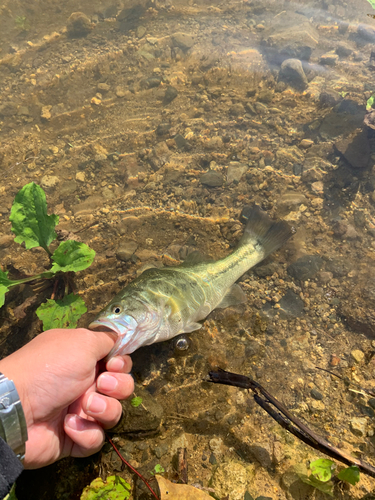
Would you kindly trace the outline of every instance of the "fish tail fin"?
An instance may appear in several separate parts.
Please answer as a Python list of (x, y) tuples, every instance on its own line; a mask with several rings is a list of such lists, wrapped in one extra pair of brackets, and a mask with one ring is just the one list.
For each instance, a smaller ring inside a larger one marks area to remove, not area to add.
[(292, 236), (293, 232), (289, 225), (283, 221), (273, 221), (265, 212), (255, 205), (252, 207), (245, 207), (242, 212), (241, 217), (247, 221), (244, 233), (239, 243), (239, 247), (250, 243), (254, 244), (254, 240), (261, 247), (265, 257), (280, 247)]

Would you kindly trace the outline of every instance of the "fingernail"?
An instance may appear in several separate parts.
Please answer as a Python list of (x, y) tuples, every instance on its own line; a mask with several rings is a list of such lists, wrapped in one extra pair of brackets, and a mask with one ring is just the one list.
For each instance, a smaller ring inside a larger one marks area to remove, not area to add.
[(80, 431), (84, 430), (85, 424), (81, 418), (77, 415), (69, 414), (65, 416), (65, 426), (69, 427), (71, 429), (76, 431)]
[(121, 372), (123, 369), (125, 364), (123, 359), (120, 357), (114, 357), (109, 360), (107, 364), (107, 369), (110, 369), (114, 371)]
[(102, 413), (105, 411), (106, 407), (106, 403), (103, 399), (102, 397), (95, 393), (92, 393), (89, 397), (87, 403), (87, 410), (91, 413)]
[(118, 379), (107, 373), (106, 374), (102, 374), (98, 379), (97, 384), (98, 389), (101, 391), (112, 391), (117, 388), (118, 383)]

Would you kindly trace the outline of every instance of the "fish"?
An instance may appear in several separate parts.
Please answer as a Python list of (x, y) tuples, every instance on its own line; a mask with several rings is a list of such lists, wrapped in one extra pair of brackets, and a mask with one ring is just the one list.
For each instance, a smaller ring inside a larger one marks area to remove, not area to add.
[(112, 356), (131, 354), (140, 347), (171, 339), (180, 334), (194, 332), (202, 327), (202, 322), (215, 308), (224, 308), (246, 302), (246, 295), (236, 281), (247, 271), (280, 247), (289, 239), (293, 232), (289, 225), (283, 221), (274, 221), (258, 207), (247, 207), (242, 212), (247, 220), (243, 235), (234, 251), (226, 257), (216, 261), (201, 261), (194, 252), (180, 265), (169, 267), (148, 269), (117, 294), (89, 325), (89, 329), (115, 332), (117, 336), (114, 346), (106, 357), (107, 362)]

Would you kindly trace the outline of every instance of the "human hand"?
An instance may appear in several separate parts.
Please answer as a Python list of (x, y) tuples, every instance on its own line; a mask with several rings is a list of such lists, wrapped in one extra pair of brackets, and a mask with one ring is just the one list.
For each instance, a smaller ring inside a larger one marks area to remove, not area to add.
[(26, 419), (28, 434), (24, 464), (26, 468), (37, 468), (50, 464), (60, 458), (68, 456), (81, 457), (88, 456), (100, 450), (105, 440), (103, 428), (112, 428), (121, 418), (122, 408), (118, 399), (123, 399), (131, 395), (134, 389), (134, 382), (129, 373), (132, 366), (131, 358), (127, 355), (110, 359), (105, 365), (106, 371), (99, 375), (98, 362), (108, 354), (116, 341), (111, 334), (83, 329), (54, 329), (42, 333), (16, 352), (0, 361), (0, 372), (13, 381), (18, 391)]

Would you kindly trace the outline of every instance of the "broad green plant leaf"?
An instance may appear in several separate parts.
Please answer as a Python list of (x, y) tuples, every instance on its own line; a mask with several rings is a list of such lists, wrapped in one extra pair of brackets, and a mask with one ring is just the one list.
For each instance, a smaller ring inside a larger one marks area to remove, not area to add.
[(110, 476), (103, 482), (102, 478), (97, 478), (91, 482), (89, 486), (85, 487), (79, 500), (126, 500), (130, 498), (130, 493), (131, 487), (124, 479), (119, 476)]
[(143, 399), (140, 397), (136, 397), (132, 398), (130, 402), (132, 406), (136, 408), (142, 404)]
[(332, 476), (332, 467), (334, 464), (334, 462), (328, 459), (319, 459), (310, 463), (310, 468), (312, 475), (320, 481), (325, 482), (329, 481)]
[(43, 323), (43, 329), (44, 331), (55, 328), (75, 328), (79, 319), (87, 310), (83, 299), (77, 295), (72, 293), (59, 300), (48, 299), (46, 303), (42, 303), (36, 311), (37, 316)]
[(338, 479), (345, 481), (353, 485), (357, 484), (359, 482), (360, 478), (360, 472), (358, 467), (356, 466), (351, 466), (342, 470), (341, 470), (337, 476)]
[(51, 269), (54, 272), (62, 271), (64, 272), (73, 271), (77, 272), (85, 269), (91, 265), (95, 257), (95, 251), (83, 243), (72, 240), (61, 242), (60, 244), (51, 257), (54, 262)]
[(368, 1), (372, 7), (373, 8), (375, 9), (375, 0), (368, 0)]
[(0, 307), (4, 306), (5, 300), (5, 295), (9, 290), (9, 288), (13, 285), (12, 280), (7, 279), (8, 272), (5, 272), (0, 269)]
[(298, 474), (299, 478), (306, 484), (312, 486), (320, 491), (327, 494), (332, 497), (334, 496), (333, 493), (333, 483), (331, 482), (325, 482), (319, 481), (316, 477), (312, 475), (308, 476), (304, 474)]
[(47, 215), (47, 206), (45, 193), (41, 187), (33, 182), (24, 186), (17, 194), (13, 203), (10, 216), (10, 220), (13, 224), (11, 229), (16, 235), (15, 242), (20, 243), (24, 242), (27, 249), (39, 246), (43, 247), (50, 256), (48, 247), (52, 241), (56, 239), (56, 233), (54, 229), (58, 222), (59, 218), (56, 214)]

